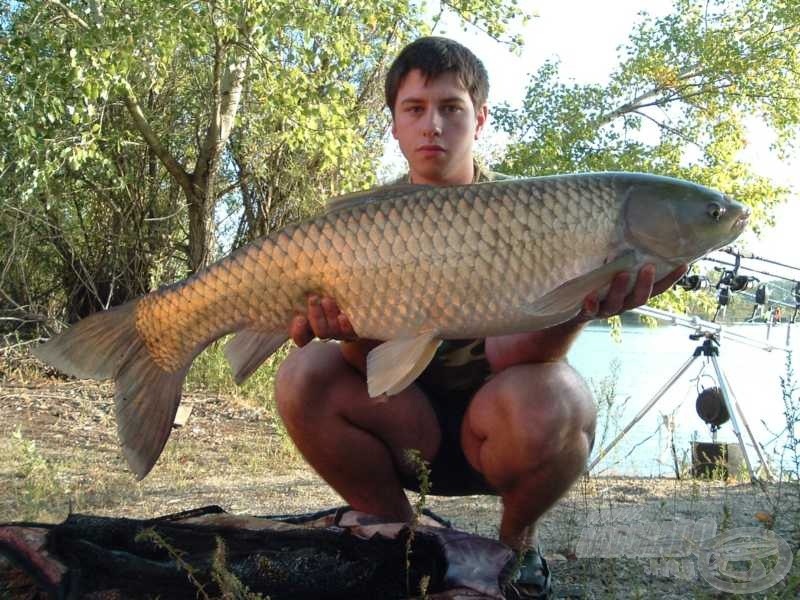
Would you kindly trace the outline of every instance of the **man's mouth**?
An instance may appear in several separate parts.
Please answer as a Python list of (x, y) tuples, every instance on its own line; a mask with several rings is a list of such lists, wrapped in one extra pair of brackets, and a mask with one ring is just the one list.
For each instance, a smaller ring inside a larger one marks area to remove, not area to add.
[(441, 146), (437, 145), (422, 145), (417, 148), (417, 151), (424, 154), (431, 154), (444, 153), (445, 149)]

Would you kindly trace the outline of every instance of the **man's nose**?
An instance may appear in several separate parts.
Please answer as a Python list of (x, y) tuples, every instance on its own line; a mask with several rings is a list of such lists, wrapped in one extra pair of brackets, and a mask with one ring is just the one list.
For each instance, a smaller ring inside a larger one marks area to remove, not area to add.
[(434, 136), (441, 135), (442, 131), (442, 119), (438, 110), (432, 109), (427, 111), (423, 125), (424, 127), (424, 134), (428, 136)]

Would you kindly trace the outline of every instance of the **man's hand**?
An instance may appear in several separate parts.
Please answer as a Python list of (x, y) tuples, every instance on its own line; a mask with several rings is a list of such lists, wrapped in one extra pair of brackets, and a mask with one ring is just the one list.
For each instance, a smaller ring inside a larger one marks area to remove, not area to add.
[(591, 294), (584, 300), (582, 312), (576, 317), (576, 322), (587, 322), (594, 319), (603, 319), (618, 315), (626, 311), (643, 305), (651, 298), (670, 288), (687, 270), (687, 265), (681, 265), (659, 281), (655, 282), (655, 266), (648, 264), (641, 268), (632, 290), (627, 294), (630, 277), (629, 273), (623, 272), (616, 275), (611, 284), (606, 298), (600, 303), (597, 291)]
[(290, 336), (297, 346), (303, 347), (315, 338), (324, 339), (334, 339), (342, 342), (339, 346), (342, 356), (346, 362), (361, 373), (366, 373), (366, 357), (370, 350), (380, 344), (381, 341), (359, 338), (356, 334), (349, 320), (340, 310), (335, 300), (329, 297), (321, 297), (314, 294), (308, 296), (307, 311), (305, 315), (298, 315), (293, 318), (290, 324), (289, 331)]
[(289, 329), (289, 335), (296, 345), (300, 347), (304, 346), (316, 337), (320, 339), (355, 340), (357, 337), (348, 319), (340, 310), (335, 300), (329, 297), (321, 297), (312, 293), (308, 298), (307, 310), (306, 315), (297, 315), (292, 319)]

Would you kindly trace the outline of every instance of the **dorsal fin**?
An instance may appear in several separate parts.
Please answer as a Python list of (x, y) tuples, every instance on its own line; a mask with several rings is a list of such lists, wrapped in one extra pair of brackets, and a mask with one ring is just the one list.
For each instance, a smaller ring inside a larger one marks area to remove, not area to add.
[(325, 212), (329, 213), (354, 207), (381, 201), (405, 196), (415, 192), (434, 187), (434, 186), (418, 184), (397, 184), (374, 189), (356, 192), (335, 197), (330, 199), (326, 205)]

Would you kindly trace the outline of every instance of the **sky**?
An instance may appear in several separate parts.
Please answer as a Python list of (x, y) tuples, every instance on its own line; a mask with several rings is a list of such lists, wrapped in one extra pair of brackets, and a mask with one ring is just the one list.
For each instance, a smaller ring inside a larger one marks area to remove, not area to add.
[[(545, 60), (558, 58), (563, 79), (581, 83), (603, 83), (618, 63), (618, 48), (625, 44), (644, 7), (651, 16), (659, 16), (669, 13), (672, 3), (668, 0), (615, 0), (611, 2), (598, 2), (590, 0), (554, 0), (534, 3), (539, 15), (520, 30), (526, 42), (520, 55), (513, 55), (505, 45), (474, 29), (465, 31), (455, 20), (446, 21), (434, 33), (455, 39), (468, 47), (484, 62), (490, 77), (489, 106), (507, 102), (513, 106), (520, 104), (529, 74), (534, 73)], [(757, 166), (757, 171), (792, 189), (789, 202), (775, 212), (777, 226), (764, 232), (759, 240), (749, 231), (740, 239), (748, 252), (800, 268), (800, 245), (797, 238), (797, 226), (800, 222), (800, 158), (790, 163), (781, 162), (769, 148), (770, 134), (754, 117), (751, 142), (742, 158)], [(387, 142), (384, 170), (397, 173), (403, 162), (394, 140)], [(503, 144), (504, 139), (491, 128), (491, 120), (478, 149), (485, 153)], [(770, 265), (767, 271), (800, 279), (800, 271), (791, 271)], [(759, 266), (758, 262), (746, 261), (746, 265)]]

